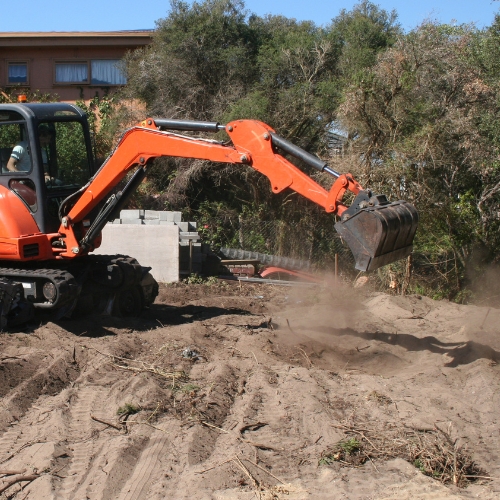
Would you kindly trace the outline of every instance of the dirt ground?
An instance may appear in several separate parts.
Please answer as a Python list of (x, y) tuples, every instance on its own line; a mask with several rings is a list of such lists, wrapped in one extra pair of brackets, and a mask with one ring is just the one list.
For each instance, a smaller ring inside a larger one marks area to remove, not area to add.
[(32, 325), (22, 332), (0, 333), (0, 498), (27, 499), (208, 499), (425, 499), (500, 498), (500, 440), (498, 418), (500, 407), (500, 309), (468, 306), (416, 296), (391, 296), (343, 286), (288, 286), (225, 283), (162, 286), (155, 304), (139, 319), (122, 319), (103, 316)]

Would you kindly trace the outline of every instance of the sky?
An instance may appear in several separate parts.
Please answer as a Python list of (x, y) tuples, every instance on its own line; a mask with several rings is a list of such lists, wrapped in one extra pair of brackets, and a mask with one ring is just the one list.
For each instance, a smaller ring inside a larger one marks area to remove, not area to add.
[[(169, 0), (87, 0), (80, 2), (72, 0), (23, 0), (20, 6), (13, 2), (3, 2), (2, 11), (0, 18), (0, 32), (47, 31), (109, 31), (154, 29), (157, 21), (168, 16), (170, 5)], [(479, 29), (492, 24), (495, 14), (500, 12), (500, 1), (484, 0), (372, 0), (373, 3), (388, 11), (396, 10), (399, 21), (405, 31), (415, 28), (425, 20), (432, 20), (442, 23), (474, 23)], [(246, 0), (245, 5), (248, 10), (258, 15), (272, 14), (300, 20), (310, 20), (319, 25), (327, 25), (342, 9), (351, 10), (359, 1), (327, 0)]]

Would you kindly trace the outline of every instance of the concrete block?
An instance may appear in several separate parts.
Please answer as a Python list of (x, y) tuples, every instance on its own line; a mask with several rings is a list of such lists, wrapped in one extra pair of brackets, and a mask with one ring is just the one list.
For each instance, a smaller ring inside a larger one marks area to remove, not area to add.
[[(186, 249), (186, 247), (188, 250), (190, 245), (189, 240), (180, 240), (179, 243), (180, 247), (182, 250), (183, 251), (189, 251), (187, 250), (183, 250)], [(192, 242), (191, 244), (194, 250), (195, 247), (196, 249), (196, 251), (201, 252), (201, 243), (199, 242)]]
[(145, 219), (158, 219), (159, 221), (159, 217), (161, 212), (154, 210), (145, 210), (145, 216), (144, 214)]
[(116, 219), (112, 221), (111, 224), (120, 224), (122, 223), (121, 219)]
[(189, 223), (187, 222), (176, 222), (176, 223), (180, 229), (180, 231), (184, 232), (188, 232), (189, 230)]
[(159, 219), (144, 219), (143, 221), (145, 225), (160, 225), (160, 223)]
[(140, 219), (140, 210), (138, 209), (127, 209), (125, 210), (121, 210), (120, 213), (120, 218), (129, 220), (130, 219)]
[(174, 224), (178, 231), (179, 230), (178, 227), (175, 222), (171, 221), (168, 221), (160, 219), (159, 221), (160, 225), (169, 225), (174, 226)]
[(138, 228), (138, 224), (130, 223), (128, 224), (108, 224), (104, 227), (102, 245), (93, 253), (100, 254), (123, 254), (131, 256), (137, 259), (141, 265), (151, 267), (151, 273), (156, 280), (162, 282), (173, 282), (179, 280), (179, 241), (178, 228), (174, 225), (154, 225), (142, 224)]
[(186, 232), (180, 231), (179, 236), (180, 240), (183, 241), (187, 241), (191, 240), (196, 241), (200, 239), (200, 237), (198, 233), (196, 232)]
[(166, 211), (160, 211), (159, 210), (158, 215), (161, 221), (176, 222), (181, 222), (182, 220), (182, 213), (180, 212)]

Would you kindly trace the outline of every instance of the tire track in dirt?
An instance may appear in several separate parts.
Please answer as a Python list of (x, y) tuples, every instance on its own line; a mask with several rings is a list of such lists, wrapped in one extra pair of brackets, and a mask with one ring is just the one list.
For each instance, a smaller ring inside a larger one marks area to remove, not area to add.
[[(260, 312), (270, 290), (234, 286), (235, 298), (224, 288), (218, 297), (211, 288), (164, 287), (166, 305), (157, 305), (161, 327), (152, 328), (150, 319), (142, 323), (100, 317), (74, 328), (81, 340), (57, 325), (41, 326), (36, 336), (8, 335), (0, 338), (0, 461), (3, 469), (35, 468), (43, 475), (20, 491), (16, 484), (7, 493), (10, 498), (33, 500), (179, 500), (257, 498), (252, 476), (262, 485), (261, 498), (386, 498), (408, 500), (441, 487), (442, 497), (498, 499), (498, 482), (471, 483), (465, 491), (456, 489), (450, 492), (403, 459), (374, 461), (355, 468), (335, 463), (328, 465), (319, 462), (342, 440), (352, 436), (349, 427), (373, 432), (399, 424), (425, 430), (436, 421), (444, 430), (453, 425), (453, 438), (470, 449), (490, 477), (498, 476), (498, 368), (488, 346), (500, 353), (500, 342), (492, 312), (479, 311), (469, 339), (461, 328), (456, 306), (450, 313), (451, 325), (419, 308), (420, 298), (394, 298), (412, 317), (403, 321), (394, 317), (390, 301), (371, 304), (381, 315), (357, 318), (337, 324), (338, 303), (332, 312), (331, 299), (326, 293), (323, 308), (304, 306), (305, 294), (300, 290), (300, 303), (290, 300), (272, 303), (273, 328), (261, 328)], [(119, 370), (116, 364), (143, 367), (153, 365), (168, 373), (183, 370), (187, 381), (173, 381), (153, 374)], [(119, 421), (118, 410), (129, 402), (141, 410), (128, 416), (127, 432), (91, 420), (91, 415), (113, 424)], [(200, 360), (186, 359), (182, 354), (187, 346), (201, 354)], [(177, 301), (183, 317), (169, 305)], [(227, 308), (237, 307), (249, 314), (235, 313)], [(412, 318), (425, 314), (425, 322)], [(390, 314), (384, 323), (385, 308)]]
[(126, 483), (117, 500), (140, 500), (150, 498), (148, 494), (151, 484), (151, 480), (157, 471), (161, 463), (159, 458), (168, 453), (169, 438), (166, 434), (160, 431), (154, 431), (149, 440), (148, 444), (141, 454), (134, 469), (132, 474)]
[(0, 441), (0, 463), (3, 463), (7, 461), (10, 455), (14, 450), (14, 445), (22, 435), (21, 429), (16, 426), (10, 429), (1, 436)]
[[(296, 394), (292, 395), (288, 393), (285, 381), (283, 376), (276, 379), (272, 370), (263, 369), (250, 377), (247, 383), (247, 392), (251, 390), (252, 397), (248, 399), (247, 407), (243, 414), (245, 425), (240, 426), (241, 435), (244, 440), (255, 448), (255, 455), (259, 461), (266, 462), (271, 456), (273, 465), (272, 472), (277, 475), (284, 474), (294, 469), (291, 463), (291, 455), (296, 447), (295, 433), (292, 425), (295, 419), (290, 417), (290, 413), (298, 403)], [(268, 482), (272, 478), (263, 476), (260, 478)], [(253, 473), (260, 475), (258, 470)]]
[(0, 465), (8, 462), (20, 451), (39, 441), (40, 437), (40, 431), (33, 422), (33, 415), (26, 415), (4, 433), (0, 439)]
[[(244, 399), (239, 406), (238, 413), (243, 416), (239, 428), (240, 434), (244, 441), (255, 448), (255, 459), (257, 463), (272, 465), (272, 473), (284, 481), (302, 480), (316, 474), (315, 468), (322, 448), (318, 441), (334, 442), (339, 433), (331, 425), (331, 418), (325, 414), (323, 407), (317, 398), (315, 370), (278, 365), (270, 367), (264, 367), (250, 376), (247, 382)], [(246, 463), (254, 475), (266, 483), (273, 483), (273, 479)], [(327, 381), (324, 390), (333, 389), (337, 383), (333, 381)]]
[(7, 393), (2, 400), (2, 408), (0, 411), (0, 432), (6, 428), (13, 421), (19, 421), (22, 416), (30, 409), (34, 401), (43, 395), (48, 395), (53, 396), (61, 392), (68, 384), (76, 379), (79, 374), (77, 367), (73, 365), (70, 355), (66, 352), (59, 355), (47, 366), (42, 359), (39, 363), (40, 367), (36, 371), (22, 382), (16, 385), (14, 389)]
[(70, 415), (66, 417), (70, 422), (67, 433), (67, 438), (72, 440), (72, 446), (71, 461), (64, 480), (57, 494), (59, 498), (76, 498), (74, 495), (75, 491), (88, 475), (90, 471), (90, 467), (93, 456), (94, 443), (92, 437), (92, 428), (91, 409), (94, 405), (96, 401), (103, 401), (104, 391), (98, 386), (86, 386), (78, 393), (76, 402), (71, 405)]
[[(129, 425), (127, 434), (92, 420), (92, 416), (101, 417), (106, 421), (112, 422), (110, 407), (119, 406), (125, 394), (131, 395), (140, 391), (152, 390), (153, 386), (150, 381), (133, 377), (129, 380), (117, 376), (113, 371), (99, 375), (99, 385), (84, 386), (71, 404), (71, 412), (66, 418), (71, 421), (68, 426), (68, 439), (73, 443), (70, 469), (67, 474), (67, 478), (59, 491), (61, 498), (115, 499), (120, 498), (145, 498), (151, 481), (158, 472), (159, 457), (167, 453), (167, 441), (162, 433), (153, 430), (153, 437), (147, 427)], [(123, 495), (119, 496), (122, 489)]]
[[(35, 425), (39, 422), (34, 421), (34, 413), (40, 414), (42, 409), (32, 405), (44, 396), (57, 397), (79, 374), (76, 368), (71, 362), (68, 353), (63, 353), (56, 357), (48, 366), (44, 363), (44, 359), (36, 359), (38, 365), (28, 370), (28, 375), (23, 381), (19, 381), (2, 399), (0, 409), (0, 432), (5, 429), (0, 438), (0, 463), (4, 463), (9, 461), (13, 453), (32, 442), (36, 441), (45, 432), (44, 426)], [(41, 406), (45, 406), (43, 401)]]

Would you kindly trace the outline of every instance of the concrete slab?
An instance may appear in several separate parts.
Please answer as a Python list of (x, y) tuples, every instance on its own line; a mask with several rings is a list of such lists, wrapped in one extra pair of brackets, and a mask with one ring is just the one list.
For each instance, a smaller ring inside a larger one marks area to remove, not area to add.
[(130, 222), (126, 224), (108, 224), (104, 227), (101, 247), (93, 253), (100, 254), (123, 254), (136, 258), (141, 265), (152, 267), (151, 273), (158, 282), (170, 282), (179, 281), (179, 228), (175, 225), (142, 225)]

